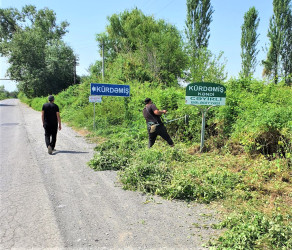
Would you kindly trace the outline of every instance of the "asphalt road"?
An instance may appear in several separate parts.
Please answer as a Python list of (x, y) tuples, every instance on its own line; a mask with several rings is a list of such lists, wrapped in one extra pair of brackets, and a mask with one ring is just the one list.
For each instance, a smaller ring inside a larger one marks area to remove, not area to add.
[(88, 167), (87, 163), (93, 155), (95, 146), (64, 124), (57, 137), (56, 151), (53, 155), (49, 155), (46, 148), (41, 120), (41, 113), (33, 110), (16, 99), (0, 101), (0, 140), (1, 144), (0, 157), (0, 193), (1, 197), (0, 210), (0, 249), (13, 249), (17, 248), (26, 249), (36, 248), (41, 249), (51, 248), (60, 249), (159, 249), (205, 249), (202, 245), (219, 232), (209, 227), (216, 221), (216, 213), (205, 205), (195, 204), (188, 204), (184, 202), (164, 200), (158, 197), (144, 195), (140, 193), (123, 190), (117, 181), (117, 173), (113, 171), (95, 172)]

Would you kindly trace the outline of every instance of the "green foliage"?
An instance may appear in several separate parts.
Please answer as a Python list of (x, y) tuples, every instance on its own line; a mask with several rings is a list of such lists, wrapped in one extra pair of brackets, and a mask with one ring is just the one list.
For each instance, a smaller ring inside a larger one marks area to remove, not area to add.
[(186, 29), (185, 31), (187, 38), (186, 52), (189, 60), (188, 65), (188, 70), (184, 72), (186, 72), (186, 77), (188, 81), (195, 82), (199, 82), (203, 81), (208, 82), (214, 82), (219, 83), (226, 79), (225, 68), (225, 63), (220, 62), (223, 53), (221, 52), (218, 57), (215, 56), (207, 49), (210, 35), (210, 25), (212, 21), (212, 15), (214, 11), (211, 4), (211, 0), (187, 0), (187, 12)]
[(257, 61), (256, 57), (258, 53), (258, 49), (256, 47), (258, 43), (258, 37), (257, 30), (259, 23), (259, 18), (258, 16), (259, 14), (255, 7), (252, 7), (245, 13), (244, 18), (244, 22), (241, 28), (242, 29), (241, 40), (241, 47), (242, 69), (241, 73), (242, 73), (244, 77), (248, 77), (252, 75), (254, 73), (257, 62)]
[(172, 199), (181, 199), (194, 200), (208, 203), (214, 200), (225, 198), (228, 193), (240, 182), (238, 175), (233, 174), (224, 168), (216, 168), (215, 170), (211, 167), (214, 162), (203, 162), (196, 158), (196, 167), (193, 166), (194, 162), (193, 161), (194, 159), (187, 155), (184, 151), (170, 148), (163, 151), (153, 148), (147, 151), (141, 150), (137, 153), (129, 166), (123, 170), (120, 176), (121, 180), (125, 188), (134, 189), (155, 194), (159, 194)]
[(154, 81), (162, 83), (169, 86), (176, 82), (178, 77), (180, 77), (186, 65), (186, 58), (182, 48), (182, 41), (178, 30), (172, 25), (168, 24), (163, 20), (156, 21), (152, 16), (147, 16), (137, 9), (133, 9), (131, 12), (127, 11), (108, 17), (109, 24), (106, 28), (108, 32), (97, 35), (97, 40), (101, 46), (103, 42), (105, 49), (105, 56), (107, 64), (106, 69), (106, 78), (113, 81), (130, 81), (137, 80), (142, 82), (147, 81)]
[(37, 97), (39, 98), (35, 98), (30, 102), (30, 106), (34, 109), (38, 111), (41, 111), (42, 109), (43, 104), (47, 102), (48, 102), (48, 98), (46, 97)]
[(221, 83), (227, 78), (227, 74), (225, 72), (225, 68), (226, 64), (225, 60), (222, 64), (221, 59), (223, 55), (223, 51), (217, 56), (213, 55), (209, 50), (205, 48), (198, 49), (193, 52), (191, 47), (186, 47), (189, 55), (189, 63), (190, 71), (186, 73), (186, 77), (189, 81), (194, 82), (210, 82)]
[(282, 215), (278, 213), (271, 216), (271, 218), (262, 213), (257, 212), (253, 213), (248, 211), (240, 216), (237, 215), (229, 216), (220, 226), (229, 228), (228, 232), (219, 238), (220, 245), (217, 249), (256, 249), (292, 249), (292, 230), (291, 217)]
[(123, 169), (129, 166), (130, 160), (134, 155), (136, 149), (143, 146), (140, 142), (133, 143), (133, 138), (125, 138), (121, 139), (113, 139), (105, 142), (97, 146), (95, 150), (99, 152), (89, 161), (88, 165), (92, 168), (96, 170), (116, 170)]
[[(207, 113), (206, 128), (206, 146), (210, 149), (226, 150), (235, 154), (245, 152), (252, 154), (262, 154), (272, 158), (279, 157), (291, 158), (291, 146), (292, 130), (291, 123), (292, 117), (291, 108), (292, 93), (291, 88), (272, 84), (268, 85), (255, 80), (243, 79), (232, 79), (225, 84), (227, 91), (227, 101), (225, 106), (213, 108)], [(103, 96), (102, 104), (95, 104), (95, 121), (97, 133), (101, 135), (118, 135), (122, 133), (131, 133), (139, 138), (147, 138), (145, 121), (142, 115), (143, 101), (146, 97), (150, 97), (158, 108), (168, 110), (168, 115), (161, 117), (166, 121), (190, 115), (189, 125), (182, 119), (166, 124), (169, 134), (177, 141), (181, 141), (188, 144), (200, 143), (201, 116), (197, 108), (184, 103), (185, 89), (178, 87), (165, 88), (149, 83), (140, 84), (136, 82), (128, 82), (131, 87), (131, 97), (127, 98)], [(93, 130), (93, 104), (88, 102), (90, 83), (93, 79), (87, 78), (82, 84), (72, 86), (56, 96), (56, 102), (61, 110), (62, 119), (69, 122), (73, 126)], [(43, 103), (47, 101), (46, 97), (37, 99), (30, 103), (35, 109), (40, 110)]]
[(10, 92), (6, 90), (5, 89), (4, 85), (0, 85), (0, 100), (1, 100), (9, 98), (17, 98), (18, 92), (16, 91)]
[[(13, 8), (5, 9), (0, 8), (0, 33), (1, 45), (5, 40), (9, 40), (11, 39), (13, 34), (18, 28), (17, 21), (21, 20), (21, 16), (17, 9)], [(0, 46), (0, 51), (4, 51), (5, 49), (4, 45)]]
[(29, 105), (30, 105), (30, 104), (33, 99), (29, 99), (24, 93), (20, 91), (18, 94), (18, 96), (17, 96), (20, 101)]
[(291, 0), (273, 0), (273, 11), (274, 13), (270, 20), (270, 23), (268, 33), (268, 37), (270, 41), (270, 46), (267, 55), (267, 59), (263, 61), (264, 67), (264, 74), (274, 79), (274, 82), (277, 84), (282, 77), (287, 85), (291, 84), (292, 66), (292, 54), (291, 45), (292, 31), (291, 27), (292, 25), (292, 21)]
[(94, 169), (97, 170), (118, 170), (127, 166), (128, 164), (128, 157), (130, 156), (123, 154), (125, 155), (120, 155), (116, 152), (100, 152), (100, 155), (96, 154), (93, 159), (89, 161), (89, 166)]
[(5, 90), (5, 89), (4, 85), (1, 85), (0, 88), (0, 100), (7, 99), (9, 95), (9, 92)]
[(59, 25), (56, 24), (56, 17), (54, 12), (46, 8), (37, 11), (35, 6), (30, 5), (23, 7), (21, 13), (15, 9), (1, 9), (1, 39), (0, 54), (8, 58), (10, 65), (8, 69), (8, 74), (12, 79), (16, 79), (19, 82), (18, 87), (28, 98), (47, 95), (53, 93), (58, 93), (74, 83), (74, 70), (76, 59), (72, 49), (61, 40), (63, 35), (67, 32), (66, 29), (69, 23), (63, 22)]
[(209, 26), (212, 21), (212, 15), (214, 11), (211, 5), (211, 0), (187, 0), (187, 13), (186, 30), (186, 34), (189, 41), (191, 47), (193, 51), (203, 48), (207, 48), (210, 35), (210, 30)]
[[(154, 194), (167, 195), (168, 191), (168, 187), (170, 183), (172, 176), (172, 167), (168, 164), (178, 161), (185, 162), (187, 156), (184, 156), (183, 153), (172, 149), (166, 149), (164, 152), (158, 149), (152, 148), (149, 150), (145, 150), (145, 145), (144, 148), (140, 148), (136, 154), (135, 153), (135, 158), (131, 158), (131, 163), (120, 175), (120, 179), (126, 189), (137, 189), (143, 192), (149, 192)], [(144, 145), (147, 143), (144, 141)]]
[(277, 86), (273, 84), (265, 85), (264, 83), (253, 80), (243, 79), (236, 80), (232, 79), (226, 84), (227, 90), (227, 105), (221, 108), (219, 114), (219, 118), (222, 122), (218, 129), (224, 131), (232, 140), (237, 141), (245, 147), (246, 152), (253, 153), (260, 153), (266, 155), (287, 155), (289, 158), (291, 153), (291, 139), (292, 129), (291, 125), (292, 115), (292, 93), (291, 88)]

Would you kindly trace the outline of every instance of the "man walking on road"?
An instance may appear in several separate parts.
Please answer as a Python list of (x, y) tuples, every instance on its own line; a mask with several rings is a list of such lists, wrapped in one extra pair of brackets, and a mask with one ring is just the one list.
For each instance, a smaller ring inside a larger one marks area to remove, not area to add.
[(45, 140), (49, 155), (50, 153), (51, 155), (55, 147), (57, 134), (58, 126), (60, 131), (61, 129), (61, 121), (60, 117), (59, 108), (54, 102), (54, 96), (51, 95), (48, 97), (49, 103), (45, 103), (42, 108), (42, 120), (43, 126), (45, 130)]
[(167, 113), (167, 111), (165, 110), (158, 110), (158, 108), (153, 104), (151, 99), (150, 98), (146, 98), (144, 102), (145, 102), (145, 107), (143, 110), (143, 115), (146, 120), (148, 133), (149, 137), (149, 141), (148, 146), (149, 148), (153, 146), (156, 140), (158, 134), (159, 135), (163, 138), (163, 139), (167, 141), (170, 146), (173, 148), (174, 144), (167, 131), (166, 128), (161, 120), (160, 116)]

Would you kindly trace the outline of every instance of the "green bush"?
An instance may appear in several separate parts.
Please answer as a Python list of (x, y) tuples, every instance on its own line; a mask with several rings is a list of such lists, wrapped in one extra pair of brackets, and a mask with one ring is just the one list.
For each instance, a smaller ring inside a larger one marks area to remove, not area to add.
[(99, 154), (95, 154), (94, 158), (89, 161), (89, 166), (94, 169), (97, 170), (118, 170), (127, 167), (129, 163), (129, 156), (125, 154), (121, 155), (116, 151), (112, 152), (106, 151), (108, 152), (100, 152)]
[(23, 92), (19, 92), (17, 97), (19, 97), (17, 98), (21, 100), (20, 101), (29, 105), (30, 105), (30, 104), (33, 99), (31, 99), (27, 98), (25, 94)]
[(226, 83), (227, 93), (227, 99), (226, 106), (221, 107), (215, 117), (210, 119), (218, 125), (216, 129), (225, 135), (225, 138), (241, 145), (245, 148), (245, 151), (251, 154), (261, 154), (269, 156), (280, 156), (289, 157), (291, 154), (291, 142), (292, 128), (291, 124), (292, 118), (292, 89), (288, 87), (271, 84), (267, 85), (259, 81), (247, 79), (232, 79)]
[(217, 249), (288, 249), (292, 249), (292, 225), (290, 217), (285, 217), (280, 214), (275, 214), (270, 217), (261, 213), (257, 212), (251, 213), (250, 211), (240, 215), (237, 214), (229, 217), (221, 224), (221, 228), (226, 227), (230, 229), (223, 235), (219, 239), (220, 244)]
[(34, 109), (38, 111), (41, 111), (42, 109), (43, 104), (48, 102), (48, 98), (46, 97), (36, 97), (38, 98), (34, 98), (30, 103), (30, 106)]

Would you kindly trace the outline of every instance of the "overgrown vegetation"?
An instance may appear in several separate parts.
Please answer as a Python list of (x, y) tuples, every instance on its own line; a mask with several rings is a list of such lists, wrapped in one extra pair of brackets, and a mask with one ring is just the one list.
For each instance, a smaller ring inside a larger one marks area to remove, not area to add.
[[(217, 241), (216, 248), (248, 249), (259, 248), (291, 249), (291, 214), (292, 189), (291, 185), (292, 135), (292, 89), (286, 86), (271, 84), (267, 85), (260, 81), (243, 79), (232, 79), (225, 83), (227, 90), (227, 106), (217, 107), (210, 110), (207, 117), (206, 152), (202, 154), (198, 153), (201, 117), (196, 107), (184, 105), (185, 89), (179, 86), (165, 89), (152, 83), (131, 82), (131, 98), (103, 97), (102, 104), (96, 104), (96, 129), (91, 135), (95, 137), (104, 138), (98, 145), (95, 157), (89, 161), (89, 166), (96, 170), (118, 170), (120, 180), (124, 188), (157, 194), (169, 199), (179, 199), (209, 203), (223, 203), (228, 216), (219, 227), (229, 228)], [(93, 104), (88, 103), (89, 87), (93, 79), (89, 78), (79, 85), (75, 85), (56, 95), (56, 101), (61, 109), (62, 119), (75, 127), (93, 131)], [(168, 130), (176, 143), (176, 148), (169, 148), (165, 142), (159, 139), (153, 148), (147, 150), (147, 134), (144, 119), (142, 115), (143, 101), (146, 97), (145, 93), (153, 99), (157, 106), (169, 110), (168, 120), (188, 114), (191, 118), (188, 126), (181, 120), (167, 124)], [(47, 98), (35, 98), (28, 103), (38, 111)]]

